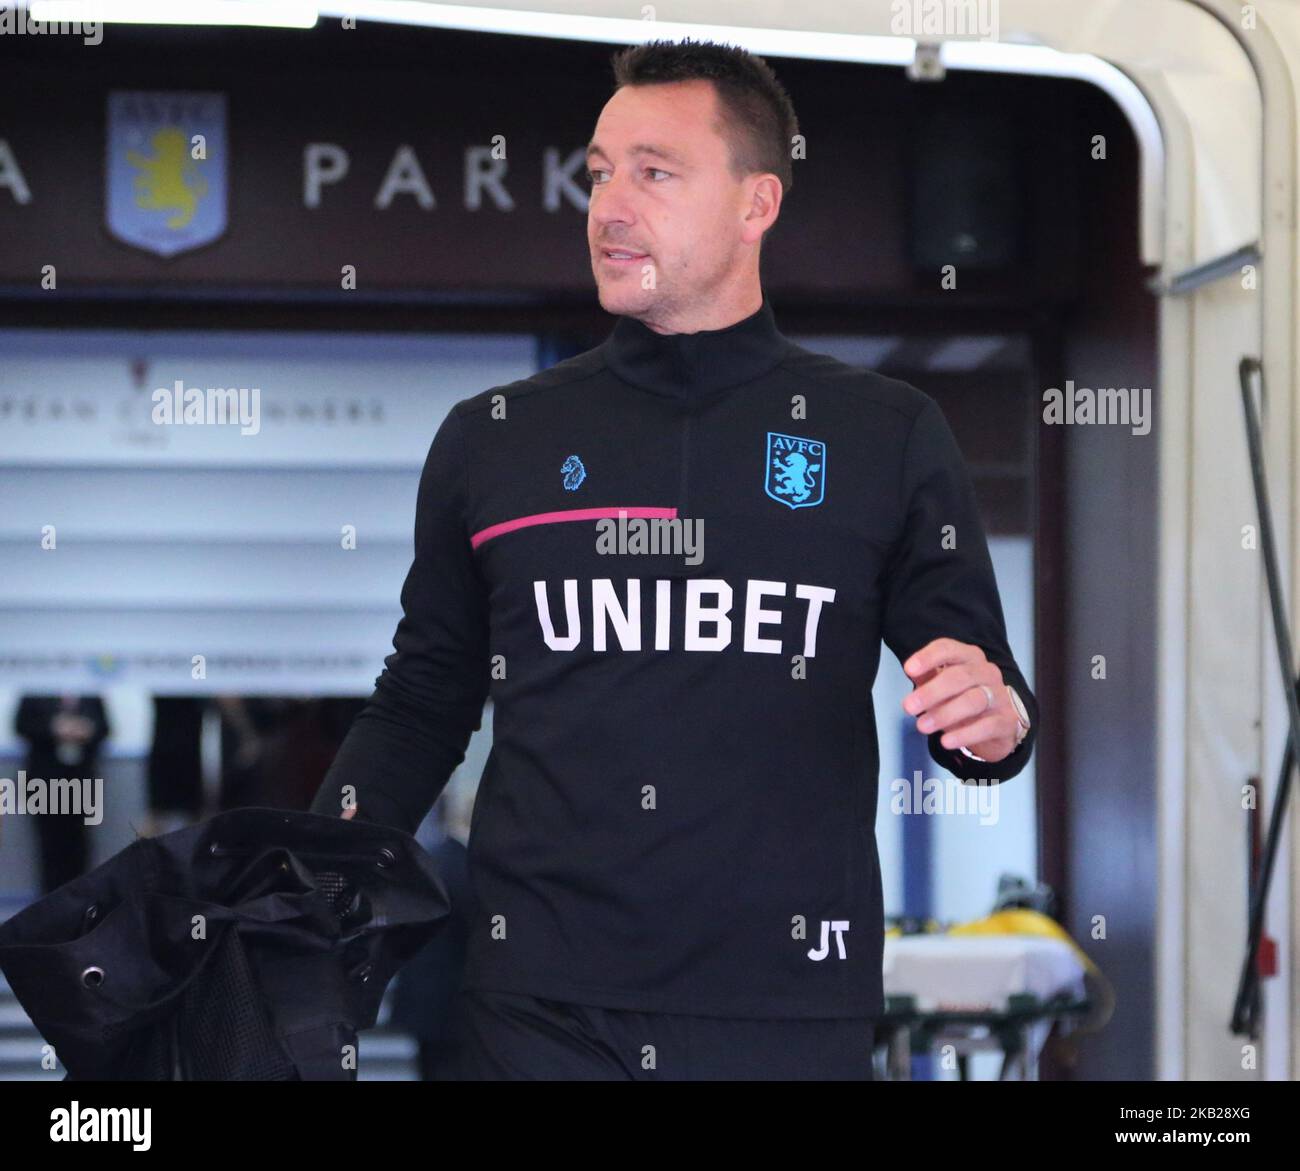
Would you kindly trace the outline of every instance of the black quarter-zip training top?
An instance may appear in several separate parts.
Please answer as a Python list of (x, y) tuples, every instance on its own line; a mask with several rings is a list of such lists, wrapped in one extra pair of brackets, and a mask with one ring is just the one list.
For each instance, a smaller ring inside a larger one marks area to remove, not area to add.
[(465, 985), (614, 1008), (739, 1017), (867, 1017), (882, 1012), (883, 893), (874, 831), (879, 761), (871, 693), (883, 640), (900, 661), (939, 636), (979, 645), (1024, 699), (1034, 726), (1022, 745), (1003, 761), (983, 764), (928, 738), (932, 758), (959, 778), (1009, 779), (1024, 767), (1037, 736), (1037, 703), (1009, 650), (1001, 606), (968, 472), (940, 408), (916, 387), (806, 350), (780, 334), (767, 298), (756, 313), (724, 329), (661, 336), (631, 317), (620, 317), (604, 344), (530, 377), (457, 402), (436, 432), (418, 485), (414, 560), (404, 585), (393, 650), (312, 805), (334, 814), (348, 785), (363, 817), (414, 831), (463, 755), (489, 694), (494, 701), (493, 742), (473, 812), (468, 862), (479, 911), (471, 933)]

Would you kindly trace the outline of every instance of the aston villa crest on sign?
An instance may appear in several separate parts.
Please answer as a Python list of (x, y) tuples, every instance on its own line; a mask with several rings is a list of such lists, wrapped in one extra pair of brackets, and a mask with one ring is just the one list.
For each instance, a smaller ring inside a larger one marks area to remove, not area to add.
[(225, 94), (205, 92), (178, 92), (112, 91), (108, 96), (106, 174), (106, 223), (111, 234), (122, 242), (167, 257), (205, 245), (220, 237), (227, 227), (227, 115)]
[(767, 495), (793, 509), (818, 505), (823, 501), (825, 492), (827, 449), (823, 442), (780, 433), (767, 432), (764, 487)]

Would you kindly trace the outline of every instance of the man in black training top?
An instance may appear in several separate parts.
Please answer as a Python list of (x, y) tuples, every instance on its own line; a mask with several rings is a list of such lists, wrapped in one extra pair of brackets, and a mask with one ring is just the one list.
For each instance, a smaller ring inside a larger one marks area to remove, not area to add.
[(604, 344), (531, 377), (458, 401), (438, 429), (419, 480), (414, 550), (392, 652), (312, 806), (415, 830), (478, 730), (486, 697), (494, 699), (494, 738), (473, 815), (468, 860), (476, 902), (464, 982), (468, 1078), (869, 1078), (872, 1020), (882, 1012), (883, 907), (874, 827), (879, 763), (871, 695), (883, 638), (915, 685), (905, 704), (937, 762), (964, 780), (1007, 780), (1025, 767), (1036, 735), (1037, 704), (1008, 648), (1004, 618), (969, 476), (947, 422), (933, 399), (907, 384), (804, 350), (781, 335), (760, 284), (760, 245), (792, 183), (791, 141), (799, 131), (789, 97), (764, 61), (734, 47), (686, 42), (631, 47), (614, 58), (616, 85), (590, 140), (588, 242), (601, 305), (619, 318)]

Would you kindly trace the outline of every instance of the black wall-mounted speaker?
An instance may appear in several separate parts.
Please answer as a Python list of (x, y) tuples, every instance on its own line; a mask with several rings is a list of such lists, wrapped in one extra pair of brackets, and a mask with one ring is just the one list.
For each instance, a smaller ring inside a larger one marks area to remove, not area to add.
[(910, 259), (915, 267), (930, 273), (950, 263), (958, 268), (995, 269), (1010, 267), (1023, 259), (1027, 209), (1021, 168), (1032, 162), (1020, 156), (1015, 128), (1000, 117), (980, 117), (976, 111), (935, 111), (918, 115), (908, 147), (908, 227)]

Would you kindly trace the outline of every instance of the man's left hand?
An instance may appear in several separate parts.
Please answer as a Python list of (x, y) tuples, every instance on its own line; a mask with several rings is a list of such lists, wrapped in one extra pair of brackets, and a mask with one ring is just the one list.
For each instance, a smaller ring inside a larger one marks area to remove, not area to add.
[[(988, 660), (980, 647), (948, 638), (935, 639), (909, 657), (902, 667), (913, 683), (914, 691), (902, 701), (905, 712), (917, 717), (917, 730), (924, 735), (943, 732), (940, 742), (945, 748), (958, 750), (963, 746), (989, 763), (1001, 760), (1016, 748), (1019, 722), (999, 667)], [(984, 687), (993, 695), (991, 706)]]

